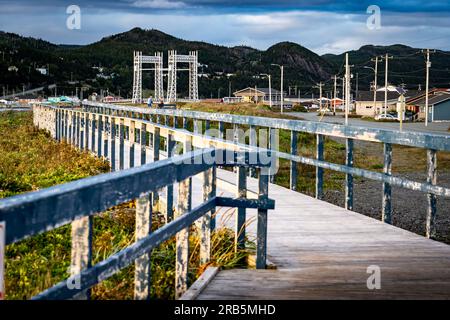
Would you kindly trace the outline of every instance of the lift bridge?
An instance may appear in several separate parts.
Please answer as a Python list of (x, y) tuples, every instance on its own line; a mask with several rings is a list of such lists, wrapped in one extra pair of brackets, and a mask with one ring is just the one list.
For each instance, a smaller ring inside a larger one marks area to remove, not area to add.
[[(154, 82), (154, 90), (155, 92), (154, 97), (156, 101), (164, 100), (167, 102), (172, 103), (177, 101), (177, 72), (182, 71), (189, 71), (189, 95), (188, 99), (191, 101), (198, 101), (198, 51), (190, 51), (188, 55), (180, 55), (174, 50), (168, 51), (168, 68), (164, 68), (163, 53), (158, 52), (153, 56), (145, 56), (139, 51), (134, 51), (134, 65), (133, 88), (133, 103), (143, 103), (142, 84), (142, 73), (145, 71), (155, 71)], [(167, 72), (168, 80), (167, 96), (164, 98), (164, 83), (163, 85), (164, 72)], [(189, 68), (178, 68), (179, 63), (189, 64)], [(154, 68), (145, 68), (142, 66), (152, 64), (154, 64)]]

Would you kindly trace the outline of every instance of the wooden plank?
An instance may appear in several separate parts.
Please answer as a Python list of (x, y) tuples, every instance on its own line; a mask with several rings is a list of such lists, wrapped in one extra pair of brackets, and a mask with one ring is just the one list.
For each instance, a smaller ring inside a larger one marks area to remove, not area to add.
[(196, 299), (199, 295), (208, 285), (214, 278), (217, 274), (219, 272), (219, 268), (217, 267), (208, 267), (205, 271), (193, 284), (183, 295), (179, 300), (184, 301), (191, 301)]
[[(151, 296), (151, 250), (144, 255), (135, 260), (135, 279), (134, 300), (149, 300)], [(136, 215), (135, 240), (136, 242), (145, 238), (151, 233), (152, 221), (152, 207), (151, 194), (146, 194), (136, 199)]]

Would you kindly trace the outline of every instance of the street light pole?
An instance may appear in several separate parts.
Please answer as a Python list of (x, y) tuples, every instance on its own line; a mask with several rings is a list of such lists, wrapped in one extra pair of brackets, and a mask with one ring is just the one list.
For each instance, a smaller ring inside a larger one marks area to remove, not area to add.
[(285, 112), (284, 111), (284, 91), (283, 93), (284, 87), (284, 66), (282, 65), (276, 64), (272, 64), (272, 66), (278, 66), (280, 68), (281, 72), (281, 113)]
[(269, 81), (269, 103), (271, 109), (272, 107), (272, 94), (271, 79), (271, 75), (269, 74), (261, 74), (262, 77), (267, 77)]

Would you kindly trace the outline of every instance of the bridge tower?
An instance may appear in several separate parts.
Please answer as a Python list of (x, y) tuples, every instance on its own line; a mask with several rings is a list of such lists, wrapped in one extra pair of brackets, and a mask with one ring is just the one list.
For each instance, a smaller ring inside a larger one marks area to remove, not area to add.
[[(167, 102), (177, 102), (177, 71), (189, 71), (189, 100), (193, 101), (197, 101), (199, 97), (198, 92), (198, 51), (193, 51), (189, 52), (189, 55), (178, 55), (175, 50), (169, 51), (168, 68), (168, 79)], [(189, 64), (189, 69), (178, 69), (178, 63), (185, 63)]]
[(134, 62), (133, 83), (133, 93), (132, 102), (135, 103), (142, 103), (142, 52), (136, 51), (134, 51)]
[[(132, 103), (143, 103), (142, 92), (142, 75), (143, 71), (155, 71), (154, 81), (155, 79), (154, 87), (155, 93), (154, 98), (156, 102), (164, 98), (163, 77), (163, 54), (159, 52), (152, 56), (143, 56), (141, 52), (134, 52), (134, 65), (133, 88), (133, 94)], [(154, 65), (154, 69), (144, 69), (143, 66), (145, 64), (150, 64)]]

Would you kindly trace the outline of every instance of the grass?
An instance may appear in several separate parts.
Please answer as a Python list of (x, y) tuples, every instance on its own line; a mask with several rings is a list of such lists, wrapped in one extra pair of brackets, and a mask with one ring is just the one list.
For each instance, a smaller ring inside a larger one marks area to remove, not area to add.
[[(57, 143), (46, 133), (33, 127), (31, 113), (4, 112), (0, 114), (0, 198), (40, 189), (110, 171), (108, 163), (63, 143)], [(5, 274), (6, 299), (27, 299), (63, 280), (69, 276), (71, 247), (70, 224), (52, 231), (35, 236), (7, 246), (5, 254), (6, 261)], [(93, 254), (93, 264), (100, 262), (134, 242), (135, 218), (135, 205), (134, 201), (110, 209), (94, 217)], [(159, 299), (174, 299), (175, 241), (173, 237), (152, 252), (152, 297)], [(252, 252), (253, 243), (249, 242), (248, 250), (234, 251), (234, 233), (227, 229), (222, 229), (212, 233), (212, 264), (224, 268), (243, 267), (247, 256)], [(132, 299), (134, 288), (134, 266), (130, 266), (94, 287), (92, 291), (92, 299)], [(189, 278), (192, 283), (207, 266), (199, 266), (199, 239), (194, 231), (190, 238), (190, 270)], [(160, 214), (153, 214), (153, 230), (165, 224)]]

